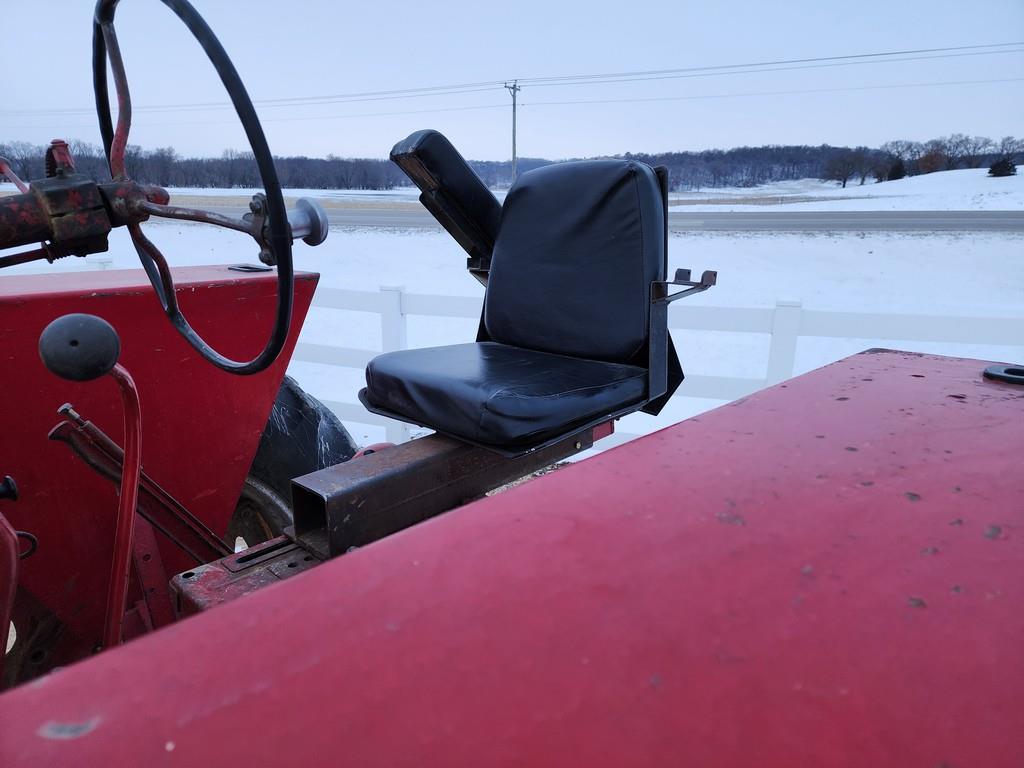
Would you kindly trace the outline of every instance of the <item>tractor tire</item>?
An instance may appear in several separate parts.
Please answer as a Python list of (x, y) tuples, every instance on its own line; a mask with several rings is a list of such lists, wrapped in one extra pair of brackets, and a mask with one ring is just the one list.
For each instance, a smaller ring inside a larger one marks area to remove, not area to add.
[(227, 531), (226, 541), (230, 544), (241, 536), (249, 547), (280, 535), (293, 521), (290, 490), (291, 479), (350, 460), (358, 449), (345, 427), (327, 407), (301, 389), (293, 378), (285, 376), (279, 391)]

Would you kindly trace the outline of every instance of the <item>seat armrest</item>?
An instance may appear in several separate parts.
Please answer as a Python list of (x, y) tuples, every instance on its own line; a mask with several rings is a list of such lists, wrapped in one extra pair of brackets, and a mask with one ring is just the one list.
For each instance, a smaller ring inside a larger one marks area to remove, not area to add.
[(446, 137), (434, 130), (421, 130), (398, 142), (391, 151), (390, 157), (421, 190), (420, 201), (469, 255), (466, 266), (481, 282), (485, 282), (498, 229), (502, 205)]
[[(691, 281), (691, 269), (677, 269), (673, 281), (657, 281), (652, 283), (651, 298), (652, 303), (670, 303), (680, 298), (707, 290), (717, 284), (717, 272), (712, 270), (705, 270), (699, 281)], [(688, 286), (687, 290), (679, 291), (673, 294), (669, 294), (669, 286)]]
[[(677, 269), (674, 281), (652, 281), (651, 288), (650, 325), (648, 335), (649, 373), (648, 400), (652, 401), (659, 400), (668, 390), (669, 349), (671, 342), (668, 331), (668, 305), (675, 300), (707, 290), (717, 284), (717, 271), (707, 270), (703, 272), (700, 281), (691, 281), (691, 269)], [(687, 289), (670, 294), (669, 287), (674, 285), (685, 286)]]

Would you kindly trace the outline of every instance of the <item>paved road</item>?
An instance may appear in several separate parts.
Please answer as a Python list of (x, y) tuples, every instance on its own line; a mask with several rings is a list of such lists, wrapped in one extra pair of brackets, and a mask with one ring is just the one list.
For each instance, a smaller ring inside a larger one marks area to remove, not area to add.
[[(775, 231), (796, 232), (849, 231), (968, 231), (1024, 232), (1024, 212), (996, 211), (899, 211), (865, 212), (778, 211), (764, 212), (704, 212), (672, 211), (669, 215), (670, 230), (674, 232), (721, 231), (756, 232)], [(362, 227), (389, 229), (441, 229), (428, 211), (403, 208), (329, 208), (327, 212), (331, 227), (339, 228)], [(221, 206), (211, 209), (228, 215), (241, 216), (247, 209)]]
[(672, 211), (668, 217), (671, 231), (971, 231), (1024, 231), (1024, 212), (994, 211), (905, 211), (859, 212), (786, 211), (758, 212), (690, 212)]

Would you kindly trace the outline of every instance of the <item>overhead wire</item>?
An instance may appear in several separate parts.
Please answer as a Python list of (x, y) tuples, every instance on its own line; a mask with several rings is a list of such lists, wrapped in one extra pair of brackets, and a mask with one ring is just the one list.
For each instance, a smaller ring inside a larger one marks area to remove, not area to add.
[[(1003, 78), (887, 84), (863, 86), (844, 86), (827, 88), (778, 90), (712, 94), (699, 94), (668, 96), (542, 101), (519, 101), (520, 107), (529, 107), (684, 101), (830, 93), (929, 87), (958, 86), (1024, 82), (1024, 77), (1018, 78)], [(336, 120), (421, 114), (507, 109), (509, 104), (504, 103), (379, 112), (296, 116), (263, 118), (262, 122), (295, 122)], [(136, 122), (136, 126), (175, 126), (232, 124), (233, 119), (212, 120), (162, 121), (158, 123)], [(67, 127), (89, 127), (91, 123), (63, 124)]]
[[(1018, 53), (1024, 52), (1024, 41), (856, 54), (666, 69), (540, 77), (510, 78), (499, 80), (340, 94), (255, 99), (253, 103), (263, 108), (288, 108), (457, 95), (476, 93), (492, 90), (514, 80), (531, 87), (560, 87), (637, 82), (653, 80), (683, 79), (825, 68), (866, 64), (884, 64), (935, 59)], [(135, 112), (200, 111), (231, 108), (226, 102), (194, 102), (189, 103), (135, 106)], [(6, 117), (87, 114), (91, 113), (92, 108), (54, 108), (43, 109), (4, 110), (0, 112)]]

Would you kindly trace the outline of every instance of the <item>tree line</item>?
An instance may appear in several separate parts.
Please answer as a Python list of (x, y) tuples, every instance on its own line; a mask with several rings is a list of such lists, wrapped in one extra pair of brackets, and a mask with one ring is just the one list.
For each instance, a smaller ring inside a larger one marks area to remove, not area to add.
[[(792, 145), (776, 145), (693, 152), (631, 153), (615, 156), (668, 167), (670, 187), (674, 191), (716, 187), (750, 187), (775, 181), (809, 178), (833, 180), (841, 183), (892, 180), (907, 176), (961, 168), (975, 168), (1001, 160), (1011, 164), (1024, 152), (1024, 140), (1009, 136), (997, 141), (984, 137), (954, 134), (924, 142), (900, 140), (886, 142), (878, 148)], [(215, 158), (181, 157), (171, 146), (149, 150), (130, 144), (126, 153), (126, 169), (131, 179), (171, 187), (257, 188), (262, 186), (252, 153), (228, 150)], [(288, 188), (385, 190), (409, 184), (407, 177), (393, 164), (386, 160), (329, 156), (320, 159), (301, 156), (276, 157), (275, 161), (281, 185)], [(0, 143), (0, 156), (8, 158), (15, 173), (27, 180), (43, 177), (45, 147), (24, 142)], [(110, 178), (100, 146), (72, 140), (70, 146), (78, 171), (101, 181)], [(510, 161), (469, 161), (485, 183), (492, 188), (507, 187), (513, 179)], [(553, 162), (540, 158), (519, 158), (520, 173)]]
[[(259, 188), (263, 186), (252, 152), (225, 150), (220, 157), (208, 158), (182, 157), (171, 147), (146, 150), (136, 145), (126, 147), (125, 163), (128, 176), (136, 181), (168, 187), (230, 188)], [(300, 156), (274, 157), (280, 184), (286, 188), (382, 190), (409, 183), (402, 171), (389, 161), (376, 159), (344, 158), (331, 155), (323, 159)], [(45, 175), (44, 164), (45, 146), (21, 142), (0, 143), (0, 157), (8, 158), (15, 173), (24, 180), (37, 179)], [(102, 149), (98, 146), (77, 140), (68, 141), (77, 171), (100, 181), (111, 179)]]
[(985, 137), (957, 133), (923, 142), (900, 140), (886, 142), (876, 150), (861, 147), (839, 151), (825, 164), (821, 178), (841, 182), (844, 188), (850, 179), (858, 178), (862, 185), (869, 176), (877, 182), (897, 180), (903, 177), (964, 168), (977, 168), (1002, 163), (1013, 165), (1018, 155), (1024, 152), (1024, 140), (1007, 135), (997, 142)]

